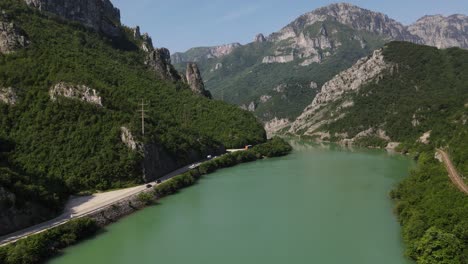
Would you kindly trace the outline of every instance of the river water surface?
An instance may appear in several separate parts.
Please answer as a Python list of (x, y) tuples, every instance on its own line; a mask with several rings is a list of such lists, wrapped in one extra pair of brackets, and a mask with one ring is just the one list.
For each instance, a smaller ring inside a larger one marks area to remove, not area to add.
[(295, 143), (295, 150), (291, 155), (281, 158), (269, 159), (221, 170), (205, 177), (196, 185), (162, 200), (159, 205), (153, 206), (136, 213), (108, 227), (103, 234), (66, 250), (63, 255), (50, 261), (51, 264), (145, 264), (156, 263), (179, 264), (197, 263), (212, 264), (263, 264), (301, 264), (306, 263), (329, 264), (403, 264), (410, 263), (403, 257), (404, 247), (401, 240), (399, 226), (392, 212), (392, 205), (387, 192), (407, 175), (412, 163), (402, 156), (367, 150), (351, 151), (334, 146), (321, 146)]

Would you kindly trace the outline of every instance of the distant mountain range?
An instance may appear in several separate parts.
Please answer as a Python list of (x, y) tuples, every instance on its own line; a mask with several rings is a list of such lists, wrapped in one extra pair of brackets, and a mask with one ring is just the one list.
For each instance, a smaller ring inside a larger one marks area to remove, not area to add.
[(398, 40), (444, 48), (455, 47), (468, 48), (468, 17), (464, 15), (453, 15), (446, 17), (439, 15), (425, 16), (410, 26), (406, 26), (384, 14), (367, 10), (347, 3), (338, 3), (317, 9), (301, 16), (279, 31), (266, 37), (261, 34), (257, 35), (252, 43), (241, 45), (237, 43), (213, 47), (193, 48), (184, 53), (176, 53), (172, 55), (172, 61), (179, 70), (181, 64), (192, 60), (198, 63), (207, 86), (215, 98), (239, 105), (243, 108), (253, 112), (266, 124), (266, 128), (272, 132), (282, 128), (295, 119), (314, 98), (322, 85), (343, 70), (351, 66), (361, 58), (366, 56), (390, 41)]

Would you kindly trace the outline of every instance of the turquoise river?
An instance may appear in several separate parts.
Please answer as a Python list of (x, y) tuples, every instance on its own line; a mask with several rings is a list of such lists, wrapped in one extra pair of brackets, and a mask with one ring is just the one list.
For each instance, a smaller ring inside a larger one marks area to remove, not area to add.
[(329, 264), (410, 264), (403, 256), (404, 248), (400, 234), (400, 227), (392, 211), (392, 203), (388, 195), (389, 191), (407, 175), (412, 165), (411, 161), (401, 155), (392, 155), (376, 150), (346, 150), (336, 146), (296, 143), (294, 153), (282, 158), (268, 159), (221, 170), (205, 177), (196, 185), (162, 200), (159, 204), (140, 211), (108, 227), (102, 234), (68, 249), (60, 256), (50, 261), (49, 264), (145, 264), (156, 263), (179, 264), (197, 263), (250, 264), (299, 264), (306, 263)]

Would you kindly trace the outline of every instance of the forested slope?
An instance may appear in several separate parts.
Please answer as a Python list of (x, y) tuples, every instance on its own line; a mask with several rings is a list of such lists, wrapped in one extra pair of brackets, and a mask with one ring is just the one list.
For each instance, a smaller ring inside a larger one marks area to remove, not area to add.
[[(123, 187), (143, 182), (142, 161), (147, 151), (143, 145), (150, 145), (157, 156), (162, 156), (176, 164), (187, 164), (195, 158), (223, 147), (239, 147), (265, 141), (265, 133), (262, 127), (250, 113), (224, 103), (207, 99), (193, 94), (185, 83), (162, 80), (144, 64), (147, 54), (139, 48), (140, 43), (132, 36), (130, 28), (122, 28), (123, 35), (115, 38), (109, 38), (74, 22), (70, 22), (55, 16), (37, 11), (26, 6), (22, 1), (6, 0), (0, 2), (0, 8), (4, 17), (27, 37), (28, 46), (0, 56), (0, 98), (14, 98), (14, 101), (0, 100), (0, 135), (3, 147), (7, 141), (9, 146), (3, 150), (0, 178), (0, 195), (2, 210), (0, 217), (7, 218), (19, 210), (25, 210), (33, 219), (31, 201), (46, 205), (53, 211), (60, 208), (68, 194)], [(141, 123), (137, 105), (143, 98), (147, 104), (145, 137), (141, 136)], [(137, 148), (131, 149), (122, 139), (122, 127), (127, 128)], [(53, 91), (58, 84), (65, 84), (70, 90)], [(66, 96), (68, 93), (84, 93), (79, 96)]]

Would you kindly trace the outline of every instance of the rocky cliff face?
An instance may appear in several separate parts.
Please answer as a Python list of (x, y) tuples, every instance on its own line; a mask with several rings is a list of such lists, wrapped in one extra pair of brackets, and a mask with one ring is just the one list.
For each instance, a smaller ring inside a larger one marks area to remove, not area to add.
[(146, 64), (162, 79), (172, 81), (178, 81), (182, 80), (182, 79), (171, 63), (171, 58), (169, 50), (165, 48), (159, 48), (150, 52), (147, 57)]
[[(317, 9), (312, 12), (304, 14), (278, 32), (272, 34), (268, 37), (268, 41), (277, 43), (286, 41), (288, 44), (279, 48), (275, 51), (276, 58), (288, 56), (288, 61), (299, 59), (303, 59), (301, 66), (307, 66), (313, 63), (319, 63), (325, 58), (333, 55), (342, 44), (335, 28), (331, 33), (326, 26), (331, 23), (338, 23), (357, 31), (368, 32), (380, 36), (384, 39), (391, 40), (403, 40), (418, 43), (423, 43), (420, 38), (409, 33), (405, 26), (383, 14), (360, 8), (351, 4), (339, 3)], [(283, 59), (272, 60), (272, 56), (264, 57), (264, 62), (273, 63), (284, 63)], [(361, 48), (365, 48), (366, 44), (358, 35), (353, 37), (361, 42)], [(316, 34), (311, 33), (311, 29), (317, 25), (321, 25)]]
[(256, 35), (256, 36), (254, 40), (255, 43), (262, 43), (267, 41), (267, 40), (263, 34), (260, 34)]
[(413, 24), (408, 27), (409, 32), (414, 35), (419, 37), (425, 45), (435, 46), (439, 48), (446, 48), (455, 47), (468, 48), (468, 16), (459, 14), (446, 17), (440, 15), (428, 16), (423, 17)]
[(134, 39), (140, 42), (141, 42), (140, 48), (144, 51), (146, 52), (150, 52), (154, 50), (152, 39), (149, 35), (148, 33), (141, 34), (139, 25), (137, 27), (133, 29), (133, 33)]
[[(339, 113), (333, 115), (329, 121), (323, 114), (331, 110), (326, 108), (342, 97), (347, 93), (357, 91), (363, 85), (373, 81), (378, 81), (379, 77), (387, 70), (393, 71), (396, 66), (384, 60), (383, 49), (375, 51), (372, 56), (360, 60), (350, 68), (340, 73), (331, 80), (324, 84), (322, 88), (313, 101), (295, 121), (288, 132), (292, 133), (311, 134), (322, 125), (342, 117)], [(344, 101), (341, 106), (336, 106), (336, 109), (340, 110), (354, 105), (352, 101)]]
[(12, 22), (4, 15), (0, 15), (0, 54), (8, 54), (18, 49), (26, 47), (29, 43), (25, 34)]
[(88, 103), (103, 107), (102, 106), (102, 99), (96, 90), (91, 88), (84, 85), (77, 85), (61, 82), (53, 86), (49, 91), (49, 95), (51, 100), (55, 101), (58, 97), (62, 97), (79, 100)]
[(400, 40), (412, 40), (416, 41), (416, 39), (407, 32), (405, 27), (400, 23), (379, 12), (375, 12), (355, 6), (355, 5), (344, 3), (338, 3), (317, 9), (309, 13), (303, 15), (277, 33), (272, 35), (270, 39), (285, 39), (291, 37), (296, 37), (301, 30), (308, 25), (310, 25), (328, 20), (337, 22), (348, 26), (357, 30), (361, 30), (389, 37), (390, 38)]
[(23, 0), (30, 6), (38, 9), (41, 11), (52, 13), (66, 19), (78, 22), (88, 27), (112, 37), (116, 37), (121, 35), (120, 27), (120, 10), (114, 7), (110, 0)]
[(173, 63), (176, 64), (190, 62), (197, 62), (207, 60), (207, 59), (218, 58), (231, 54), (235, 49), (242, 46), (240, 43), (232, 43), (218, 46), (210, 47), (203, 47), (191, 49), (184, 53), (177, 53), (173, 54), (172, 59), (171, 57)]
[(186, 77), (187, 83), (190, 87), (192, 91), (196, 94), (204, 96), (211, 99), (211, 95), (209, 91), (206, 91), (202, 77), (198, 67), (196, 63), (189, 63), (187, 64), (186, 73)]

